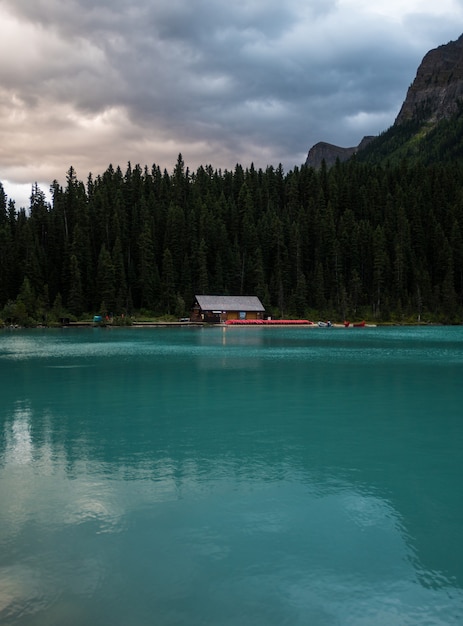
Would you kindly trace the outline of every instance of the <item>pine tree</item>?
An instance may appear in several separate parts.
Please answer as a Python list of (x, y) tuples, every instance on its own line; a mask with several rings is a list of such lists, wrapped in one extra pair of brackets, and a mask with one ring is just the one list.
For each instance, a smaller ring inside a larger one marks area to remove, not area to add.
[(78, 260), (75, 254), (72, 254), (70, 258), (70, 285), (68, 299), (68, 306), (69, 312), (77, 316), (81, 316), (84, 310), (84, 299), (82, 287), (82, 283)]
[(205, 240), (201, 239), (198, 252), (197, 265), (197, 286), (199, 294), (207, 294), (209, 290), (208, 263), (207, 265), (207, 248)]
[(383, 289), (386, 281), (387, 264), (388, 258), (386, 247), (386, 242), (383, 229), (381, 226), (377, 226), (373, 235), (373, 250), (374, 290), (373, 294), (374, 298), (373, 307), (374, 314), (376, 317), (380, 317), (384, 293)]
[(154, 310), (158, 307), (160, 292), (160, 282), (159, 275), (155, 259), (153, 242), (148, 222), (141, 233), (138, 246), (139, 250), (138, 284), (139, 290), (139, 307)]
[[(97, 288), (98, 306), (102, 314), (114, 314), (116, 301), (115, 267), (112, 261), (111, 256), (104, 243), (103, 243), (99, 254), (96, 280)], [(103, 302), (106, 310), (103, 310)]]
[(26, 276), (23, 281), (20, 291), (17, 298), (17, 316), (20, 323), (28, 323), (28, 320), (36, 317), (36, 296), (28, 278)]
[(127, 314), (129, 309), (127, 283), (122, 250), (121, 241), (119, 237), (117, 237), (112, 252), (112, 257), (114, 266), (115, 284), (116, 288), (115, 301), (115, 311), (116, 315)]
[(174, 277), (174, 270), (172, 256), (169, 249), (165, 248), (163, 256), (161, 282), (162, 296), (162, 309), (168, 314), (174, 313), (176, 306), (176, 293)]

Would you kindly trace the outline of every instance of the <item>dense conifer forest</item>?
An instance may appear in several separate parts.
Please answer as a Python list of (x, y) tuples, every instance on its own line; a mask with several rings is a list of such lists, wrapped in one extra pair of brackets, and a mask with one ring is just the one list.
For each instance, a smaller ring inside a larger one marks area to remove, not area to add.
[(66, 316), (77, 319), (100, 313), (126, 319), (133, 315), (188, 316), (195, 294), (259, 295), (269, 315), (276, 317), (362, 319), (380, 322), (422, 321), (461, 322), (463, 286), (463, 166), (458, 162), (435, 165), (411, 164), (404, 160), (396, 165), (374, 165), (353, 160), (318, 170), (303, 166), (284, 173), (282, 166), (262, 169), (237, 165), (233, 171), (218, 171), (207, 165), (190, 172), (180, 155), (171, 173), (154, 166), (109, 167), (103, 174), (80, 181), (72, 167), (68, 170), (65, 187), (52, 183), (50, 204), (37, 184), (33, 187), (29, 207), (17, 209), (0, 184), (0, 318), (6, 323), (24, 324), (49, 323)]

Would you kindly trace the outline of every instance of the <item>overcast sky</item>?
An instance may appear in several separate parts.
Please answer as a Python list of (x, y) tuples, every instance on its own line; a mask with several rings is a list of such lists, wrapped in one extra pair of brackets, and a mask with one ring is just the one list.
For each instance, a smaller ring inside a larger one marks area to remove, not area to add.
[(463, 0), (213, 0), (0, 0), (0, 179), (9, 198), (15, 199), (18, 207), (27, 205), (34, 181), (46, 192), (54, 179), (65, 185), (66, 172), (72, 164), (80, 181), (103, 173), (109, 165), (120, 165), (124, 172), (128, 162), (150, 166), (154, 163), (171, 172), (180, 152), (191, 171), (207, 163), (218, 169), (233, 169), (236, 163), (261, 167), (282, 163), (286, 171), (304, 162), (310, 146), (323, 140), (345, 147), (357, 145), (364, 135), (377, 134), (392, 125), (426, 51), (456, 39), (463, 33)]

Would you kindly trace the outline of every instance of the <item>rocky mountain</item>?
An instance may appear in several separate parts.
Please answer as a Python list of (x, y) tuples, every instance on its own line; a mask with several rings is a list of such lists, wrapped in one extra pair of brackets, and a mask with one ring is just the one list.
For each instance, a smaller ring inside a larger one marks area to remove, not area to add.
[(356, 148), (343, 148), (322, 142), (315, 144), (309, 151), (305, 164), (319, 169), (323, 159), (328, 167), (334, 164), (337, 158), (344, 162), (357, 153), (360, 160), (380, 161), (386, 158), (409, 158), (419, 153), (422, 143), (427, 140), (442, 122), (450, 120), (462, 113), (463, 109), (463, 34), (458, 39), (428, 52), (423, 58), (393, 126), (378, 137), (365, 137)]
[(416, 119), (432, 124), (451, 117), (458, 112), (458, 104), (463, 98), (463, 34), (458, 40), (439, 47), (428, 52), (424, 57), (419, 67), (415, 78), (408, 90), (406, 98), (396, 119), (394, 125), (399, 125), (411, 120)]
[(321, 166), (323, 159), (327, 167), (333, 166), (338, 158), (340, 162), (346, 161), (360, 150), (366, 147), (370, 141), (374, 140), (374, 136), (365, 136), (358, 146), (345, 148), (324, 142), (319, 142), (312, 147), (309, 151), (305, 164), (314, 168), (317, 169)]

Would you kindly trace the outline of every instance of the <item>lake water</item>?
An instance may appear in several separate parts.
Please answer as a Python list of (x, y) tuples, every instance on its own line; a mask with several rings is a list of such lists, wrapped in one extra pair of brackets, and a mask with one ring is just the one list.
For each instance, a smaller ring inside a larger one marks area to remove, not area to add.
[(0, 623), (4, 626), (281, 626), (449, 626), (463, 623), (463, 327), (422, 328), (210, 328), (17, 330), (0, 332)]

